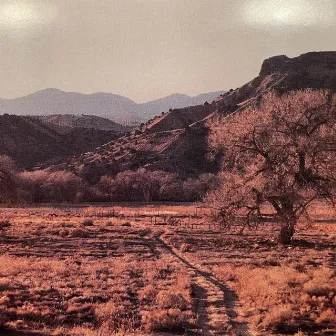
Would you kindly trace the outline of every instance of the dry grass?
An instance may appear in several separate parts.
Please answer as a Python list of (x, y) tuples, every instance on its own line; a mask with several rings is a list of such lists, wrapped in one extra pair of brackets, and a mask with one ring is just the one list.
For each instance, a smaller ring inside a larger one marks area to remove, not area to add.
[(191, 285), (189, 277), (183, 276), (176, 280), (173, 284), (160, 290), (156, 290), (151, 284), (145, 287), (140, 296), (146, 301), (150, 303), (149, 308), (142, 310), (142, 321), (146, 331), (182, 331), (191, 327), (194, 322), (193, 314), (191, 312), (192, 307), (191, 290)]
[[(74, 335), (93, 336), (154, 334), (158, 332), (168, 331), (173, 334), (196, 328), (198, 310), (192, 289), (195, 281), (186, 265), (166, 249), (158, 247), (156, 237), (163, 233), (163, 238), (190, 262), (232, 288), (237, 294), (242, 307), (240, 318), (264, 335), (288, 333), (302, 335), (334, 329), (336, 300), (335, 275), (333, 271), (336, 260), (333, 250), (335, 246), (336, 225), (331, 223), (335, 218), (326, 207), (317, 207), (313, 224), (307, 229), (303, 223), (292, 247), (277, 247), (273, 241), (272, 227), (239, 235), (234, 232), (224, 234), (209, 226), (204, 215), (210, 210), (197, 208), (192, 205), (143, 205), (115, 205), (111, 207), (62, 207), (20, 208), (2, 209), (3, 220), (12, 224), (2, 229), (0, 239), (0, 326), (17, 331), (39, 331), (46, 335)], [(230, 330), (226, 316), (218, 316), (216, 323), (223, 321), (220, 328)], [(209, 311), (213, 304), (209, 302)], [(219, 300), (217, 304), (225, 304)]]
[(234, 268), (218, 267), (214, 269), (215, 274), (224, 281), (229, 281), (239, 296), (244, 307), (244, 315), (249, 317), (258, 329), (276, 332), (292, 332), (300, 328), (305, 330), (314, 331), (320, 329), (325, 322), (327, 327), (327, 325), (335, 325), (336, 321), (336, 313), (335, 309), (336, 305), (336, 284), (335, 271), (329, 268), (321, 267), (306, 269), (293, 266), (269, 266), (264, 268), (243, 266)]
[[(90, 330), (105, 328), (114, 332), (133, 331), (140, 329), (152, 330), (161, 329), (169, 329), (179, 327), (182, 322), (170, 314), (171, 309), (182, 311), (187, 316), (183, 318), (184, 323), (188, 323), (190, 317), (190, 292), (187, 286), (187, 280), (175, 279), (176, 275), (181, 273), (169, 264), (169, 274), (162, 276), (166, 272), (168, 265), (163, 266), (163, 262), (135, 262), (125, 258), (105, 260), (101, 265), (94, 260), (84, 259), (80, 262), (71, 258), (64, 260), (48, 260), (37, 258), (12, 257), (3, 255), (0, 260), (2, 266), (0, 274), (0, 309), (2, 313), (2, 322), (6, 322), (7, 326), (15, 326), (20, 320), (20, 328), (42, 329), (47, 328), (52, 329), (61, 326), (65, 334), (71, 333), (75, 324), (88, 325)], [(155, 314), (151, 314), (150, 318), (146, 318), (148, 311), (159, 309), (162, 315), (166, 312), (165, 320), (154, 322)], [(155, 278), (159, 282), (161, 289), (154, 295), (149, 295), (150, 281)]]

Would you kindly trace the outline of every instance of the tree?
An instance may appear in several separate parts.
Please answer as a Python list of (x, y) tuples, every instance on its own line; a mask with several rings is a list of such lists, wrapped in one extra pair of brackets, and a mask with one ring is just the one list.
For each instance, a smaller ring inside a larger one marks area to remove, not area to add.
[(103, 176), (97, 186), (105, 195), (107, 199), (115, 201), (141, 201), (145, 202), (160, 201), (168, 199), (172, 196), (170, 192), (170, 187), (175, 186), (178, 179), (177, 175), (162, 171), (151, 171), (141, 168), (135, 171), (130, 171), (121, 172), (114, 177)]
[(49, 178), (50, 173), (45, 170), (39, 170), (35, 171), (23, 172), (19, 175), (20, 183), (26, 193), (25, 197), (27, 201), (34, 203), (38, 203), (42, 202), (47, 201), (46, 192), (44, 186), (45, 181)]
[(17, 200), (17, 181), (16, 176), (17, 170), (14, 161), (9, 157), (4, 155), (0, 155), (0, 203), (9, 203), (13, 202)]
[(325, 199), (334, 204), (335, 197), (336, 163), (335, 155), (336, 147), (336, 95), (328, 91), (319, 91), (305, 90), (285, 94), (281, 96), (274, 92), (266, 94), (257, 107), (252, 107), (225, 118), (219, 118), (209, 122), (210, 131), (209, 140), (213, 152), (224, 151), (221, 177), (221, 187), (207, 197), (216, 210), (216, 219), (226, 226), (243, 221), (244, 226), (260, 221), (265, 213), (265, 209), (272, 209), (280, 225), (279, 242), (286, 244), (291, 242), (297, 222), (314, 200)]
[(201, 200), (208, 191), (211, 190), (215, 189), (218, 185), (218, 178), (215, 174), (205, 173), (207, 174), (202, 174), (196, 178), (190, 178), (186, 179), (183, 183), (184, 195), (184, 200), (187, 201), (197, 201)]
[(81, 178), (66, 170), (51, 172), (48, 177), (44, 183), (43, 182), (43, 187), (47, 196), (50, 201), (61, 202), (75, 202), (80, 195), (83, 191), (83, 183)]

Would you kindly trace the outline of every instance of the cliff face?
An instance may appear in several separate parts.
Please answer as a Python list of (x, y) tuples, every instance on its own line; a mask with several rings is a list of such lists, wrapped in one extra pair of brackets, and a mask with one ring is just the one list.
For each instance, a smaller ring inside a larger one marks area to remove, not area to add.
[(301, 55), (294, 58), (290, 58), (284, 55), (277, 56), (266, 59), (263, 63), (258, 77), (239, 88), (231, 92), (224, 94), (224, 96), (216, 102), (217, 106), (217, 111), (221, 114), (228, 114), (237, 110), (241, 110), (248, 105), (256, 101), (265, 93), (270, 90), (275, 90), (279, 92), (284, 92), (308, 88), (317, 89), (328, 89), (336, 92), (336, 52), (331, 51), (329, 52), (313, 52)]
[(304, 54), (294, 58), (289, 58), (283, 55), (269, 58), (263, 62), (259, 76), (266, 76), (277, 73), (286, 74), (286, 80), (285, 84), (289, 90), (307, 88), (307, 87), (314, 88), (326, 88), (335, 91), (336, 89), (336, 52), (313, 52)]
[(324, 72), (332, 70), (336, 71), (336, 52), (332, 51), (328, 52), (312, 52), (304, 54), (294, 58), (290, 58), (284, 55), (277, 56), (266, 59), (263, 63), (259, 75), (262, 76), (266, 76), (275, 73), (301, 73), (305, 71), (311, 71), (316, 72), (316, 70), (321, 70), (324, 74)]

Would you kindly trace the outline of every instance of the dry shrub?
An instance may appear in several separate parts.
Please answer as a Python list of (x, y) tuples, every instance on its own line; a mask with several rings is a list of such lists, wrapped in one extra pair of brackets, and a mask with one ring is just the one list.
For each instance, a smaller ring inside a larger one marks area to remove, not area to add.
[(108, 301), (108, 302), (101, 304), (98, 305), (95, 310), (95, 314), (99, 320), (105, 321), (111, 319), (117, 318), (122, 314), (121, 307), (119, 307), (112, 301)]
[(311, 296), (320, 296), (327, 295), (331, 292), (336, 292), (336, 283), (334, 277), (334, 271), (328, 268), (323, 267), (312, 271), (309, 275), (310, 278), (303, 286), (304, 291)]
[(237, 292), (241, 302), (246, 308), (246, 316), (250, 316), (252, 323), (255, 323), (260, 329), (275, 330), (285, 330), (291, 326), (300, 325), (304, 331), (313, 328), (322, 329), (326, 326), (321, 324), (329, 323), (330, 327), (336, 323), (336, 282), (335, 273), (331, 268), (322, 267), (302, 272), (303, 269), (298, 270), (297, 267), (281, 266), (260, 268), (244, 267), (217, 267), (214, 270), (218, 277), (225, 281), (232, 281), (232, 286)]
[(335, 309), (329, 308), (321, 313), (320, 316), (319, 316), (315, 319), (316, 323), (331, 323), (335, 325), (336, 322)]
[(10, 301), (9, 297), (7, 295), (5, 296), (0, 297), (0, 305), (5, 305), (9, 303)]
[(143, 288), (139, 291), (139, 299), (142, 300), (153, 301), (157, 294), (157, 289), (151, 284), (149, 284)]
[(182, 243), (180, 247), (180, 250), (182, 253), (191, 252), (193, 251), (192, 245), (187, 243)]
[(89, 328), (78, 326), (71, 328), (71, 330), (67, 330), (64, 328), (58, 328), (51, 334), (54, 336), (63, 336), (67, 335), (72, 336), (133, 336), (138, 335), (140, 334), (130, 332), (128, 331), (121, 331), (123, 330), (116, 331), (110, 327), (108, 323), (103, 323), (100, 327), (96, 328)]
[(71, 237), (78, 238), (85, 238), (90, 237), (90, 235), (87, 231), (80, 229), (75, 229), (69, 232), (69, 233)]
[(282, 325), (290, 323), (290, 321), (293, 317), (293, 313), (292, 308), (294, 308), (290, 305), (280, 305), (273, 308), (268, 311), (265, 317), (260, 325), (265, 328), (268, 329), (279, 329)]
[(6, 229), (10, 227), (11, 227), (11, 223), (7, 220), (4, 220), (0, 221), (0, 230)]
[(23, 320), (19, 319), (20, 320), (12, 321), (7, 323), (7, 326), (13, 329), (22, 329), (27, 327), (27, 326)]
[(164, 309), (147, 312), (142, 315), (142, 322), (145, 328), (145, 330), (154, 332), (157, 331), (182, 331), (186, 329), (190, 325), (190, 321), (192, 317), (190, 313), (177, 308), (168, 309), (168, 310)]
[(4, 291), (9, 289), (11, 288), (11, 284), (9, 279), (5, 278), (1, 278), (3, 279), (0, 279), (0, 291)]
[(173, 272), (174, 271), (170, 264), (168, 263), (164, 260), (158, 260), (154, 262), (145, 262), (143, 263), (144, 275), (147, 280), (151, 283), (156, 282), (159, 280), (164, 280), (168, 278)]
[(0, 271), (0, 276), (6, 277), (9, 276), (16, 276), (20, 274), (20, 273), (29, 272), (31, 269), (31, 264), (29, 260), (25, 258), (10, 257), (5, 255), (1, 255), (3, 256), (0, 256), (0, 262), (1, 266)]
[(103, 325), (108, 326), (108, 329), (114, 332), (121, 331), (126, 331), (134, 330), (134, 324), (135, 326), (134, 317), (131, 310), (133, 310), (129, 301), (123, 301), (119, 295), (115, 295), (112, 300), (108, 301), (108, 302), (97, 305), (95, 309), (95, 314), (99, 322)]
[(296, 336), (307, 336), (309, 335), (305, 333), (300, 330), (298, 332), (293, 335)]
[(186, 297), (180, 292), (174, 293), (176, 292), (172, 292), (172, 290), (162, 290), (157, 294), (156, 298), (156, 302), (159, 306), (167, 309), (168, 308), (179, 308), (183, 310), (187, 309), (188, 305), (188, 302)]
[(142, 312), (142, 322), (143, 326), (146, 331), (164, 331), (168, 330), (173, 331), (182, 331), (194, 323), (191, 311), (191, 305), (192, 301), (191, 296), (191, 286), (190, 277), (182, 275), (181, 277), (176, 280), (171, 285), (167, 285), (159, 291), (156, 291), (154, 287), (147, 286), (140, 292), (143, 298), (145, 294), (150, 294), (152, 302), (151, 309)]
[(93, 226), (94, 224), (93, 220), (91, 219), (84, 219), (82, 223), (82, 226), (86, 226), (85, 227), (89, 226)]

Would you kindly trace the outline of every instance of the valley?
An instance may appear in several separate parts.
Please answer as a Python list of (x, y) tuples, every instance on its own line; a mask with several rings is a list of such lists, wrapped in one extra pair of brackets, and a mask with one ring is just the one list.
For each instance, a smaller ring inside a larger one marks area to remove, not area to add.
[[(286, 336), (335, 335), (336, 284), (335, 269), (335, 162), (336, 52), (312, 52), (292, 58), (281, 55), (264, 60), (258, 76), (240, 87), (222, 93), (210, 100), (164, 110), (143, 120), (135, 126), (124, 126), (101, 115), (71, 114), (48, 113), (31, 115), (4, 115), (0, 117), (0, 265), (0, 335), (35, 336), (173, 336), (177, 335), (196, 336)], [(36, 95), (49, 104), (60, 99), (67, 106), (68, 95), (53, 89)], [(105, 101), (111, 98), (105, 94), (96, 94)], [(118, 97), (119, 104), (125, 104), (124, 98)]]

